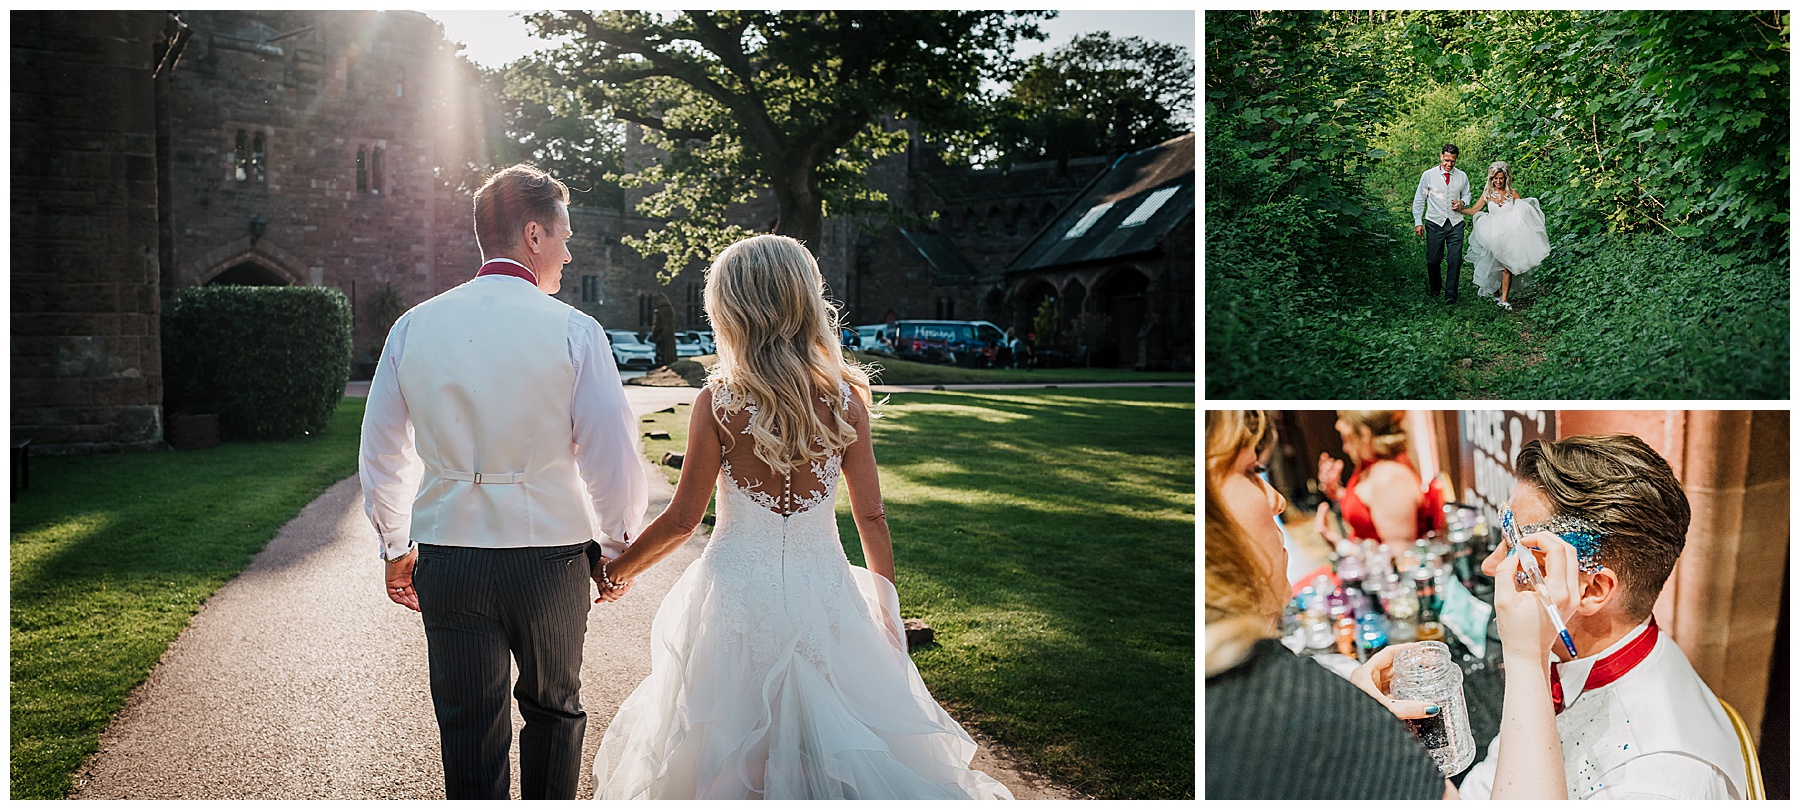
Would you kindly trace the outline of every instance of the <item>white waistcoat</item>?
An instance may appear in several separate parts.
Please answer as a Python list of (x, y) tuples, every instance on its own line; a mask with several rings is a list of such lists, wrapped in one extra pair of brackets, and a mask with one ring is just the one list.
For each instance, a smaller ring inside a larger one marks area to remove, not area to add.
[(414, 426), (416, 445), (424, 470), (413, 510), (412, 535), (420, 543), (477, 547), (554, 546), (576, 544), (596, 537), (597, 519), (575, 463), (571, 414), (575, 374), (568, 347), (569, 320), (576, 311), (525, 282), (466, 283), (421, 304), (412, 312), (406, 342), (398, 367), (398, 381)]

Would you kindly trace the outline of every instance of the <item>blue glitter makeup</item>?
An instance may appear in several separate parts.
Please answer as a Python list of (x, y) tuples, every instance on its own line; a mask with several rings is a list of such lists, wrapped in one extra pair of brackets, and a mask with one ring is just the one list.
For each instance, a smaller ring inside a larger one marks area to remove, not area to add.
[[(1503, 508), (1501, 523), (1503, 534), (1514, 543), (1525, 536), (1541, 531), (1549, 531), (1555, 533), (1577, 550), (1579, 569), (1587, 573), (1596, 573), (1602, 568), (1596, 557), (1606, 533), (1593, 522), (1581, 517), (1558, 514), (1540, 523), (1523, 526), (1517, 526), (1510, 505)], [(1509, 548), (1509, 556), (1514, 552)]]

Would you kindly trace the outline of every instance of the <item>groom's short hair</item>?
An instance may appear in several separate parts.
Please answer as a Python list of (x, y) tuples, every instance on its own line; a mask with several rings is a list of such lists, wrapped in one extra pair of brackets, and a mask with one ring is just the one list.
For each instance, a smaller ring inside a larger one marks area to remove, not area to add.
[(1459, 156), (1459, 151), (1457, 146), (1453, 143), (1445, 143), (1441, 149), (1439, 154), (1446, 153), (1456, 156)]
[(1624, 591), (1619, 604), (1627, 620), (1640, 621), (1650, 613), (1684, 546), (1691, 513), (1685, 493), (1667, 461), (1641, 439), (1627, 434), (1572, 436), (1555, 442), (1531, 441), (1520, 450), (1515, 465), (1519, 480), (1535, 486), (1560, 514), (1570, 514), (1595, 521), (1604, 532), (1595, 555), (1597, 561), (1615, 572)]
[(478, 244), (485, 260), (516, 246), (526, 225), (534, 220), (547, 230), (552, 228), (557, 218), (557, 202), (567, 205), (570, 198), (567, 186), (546, 172), (530, 164), (520, 163), (499, 171), (490, 177), (474, 197), (474, 226)]

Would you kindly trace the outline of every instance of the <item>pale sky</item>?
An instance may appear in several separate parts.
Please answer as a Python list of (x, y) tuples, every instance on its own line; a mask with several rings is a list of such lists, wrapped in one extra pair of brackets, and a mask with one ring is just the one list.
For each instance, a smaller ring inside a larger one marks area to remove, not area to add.
[[(1056, 18), (1040, 25), (1050, 37), (1043, 42), (1027, 41), (1017, 49), (1020, 59), (1055, 48), (1082, 34), (1104, 30), (1118, 37), (1135, 36), (1181, 46), (1193, 56), (1197, 17), (1193, 11), (1065, 11)], [(550, 43), (530, 35), (528, 26), (517, 11), (423, 11), (426, 15), (442, 23), (447, 37), (466, 46), (464, 52), (471, 61), (488, 68), (499, 67), (524, 55), (546, 47)]]

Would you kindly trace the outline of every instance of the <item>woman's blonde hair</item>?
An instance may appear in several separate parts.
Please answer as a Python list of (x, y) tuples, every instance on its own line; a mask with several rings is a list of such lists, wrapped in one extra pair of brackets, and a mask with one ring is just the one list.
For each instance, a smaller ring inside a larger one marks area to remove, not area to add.
[(1504, 161), (1494, 161), (1490, 166), (1488, 170), (1488, 179), (1491, 185), (1495, 174), (1504, 172), (1506, 176), (1502, 189), (1508, 191), (1512, 190), (1511, 182), (1513, 177), (1509, 164)]
[(1407, 449), (1408, 436), (1404, 426), (1405, 411), (1373, 410), (1339, 410), (1337, 415), (1356, 432), (1367, 431), (1373, 438), (1373, 460), (1394, 459)]
[[(838, 453), (856, 440), (856, 428), (845, 417), (848, 404), (840, 394), (840, 380), (867, 407), (871, 406), (868, 369), (849, 360), (838, 343), (839, 313), (826, 301), (824, 280), (813, 257), (800, 242), (786, 236), (762, 235), (741, 240), (726, 248), (708, 269), (704, 295), (706, 315), (716, 334), (718, 361), (709, 371), (707, 384), (722, 387), (729, 395), (714, 406), (733, 413), (753, 401), (758, 418), (751, 421), (749, 432), (756, 456), (779, 474)], [(831, 402), (833, 418), (828, 425), (812, 406), (816, 396)], [(822, 452), (812, 449), (815, 438), (822, 446)]]
[(1274, 574), (1256, 553), (1251, 536), (1224, 508), (1221, 483), (1231, 474), (1235, 459), (1246, 448), (1258, 454), (1276, 438), (1266, 411), (1206, 411), (1206, 502), (1205, 533), (1206, 675), (1210, 677), (1240, 663), (1256, 641), (1276, 636), (1286, 594), (1270, 590)]

